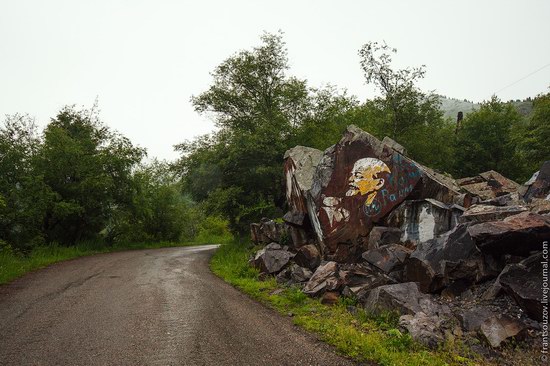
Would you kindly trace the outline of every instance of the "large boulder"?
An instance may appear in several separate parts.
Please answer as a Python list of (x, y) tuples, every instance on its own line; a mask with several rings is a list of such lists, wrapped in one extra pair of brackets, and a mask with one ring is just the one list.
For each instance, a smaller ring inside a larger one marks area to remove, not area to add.
[(458, 219), (462, 214), (464, 210), (461, 206), (455, 205), (448, 205), (434, 199), (427, 198), (422, 200), (408, 200), (404, 202), (397, 208), (391, 212), (387, 220), (389, 226), (400, 228), (402, 234), (400, 242), (410, 242), (414, 243), (425, 242), (434, 238), (452, 229), (456, 226)]
[(494, 315), (487, 319), (481, 324), (480, 331), (492, 347), (499, 347), (501, 343), (510, 338), (517, 338), (522, 337), (527, 329), (524, 323), (516, 319), (503, 315)]
[(270, 274), (275, 274), (282, 270), (289, 262), (294, 255), (294, 254), (284, 249), (279, 245), (275, 243), (272, 243), (257, 252), (253, 260), (254, 266), (259, 269), (261, 273)]
[(265, 244), (273, 242), (280, 243), (289, 242), (289, 236), (288, 227), (286, 224), (267, 219), (262, 219), (261, 223), (252, 223), (250, 226), (251, 238), (254, 243), (259, 244)]
[(310, 269), (314, 269), (319, 266), (321, 261), (321, 257), (319, 251), (315, 245), (309, 244), (299, 248), (293, 260), (300, 266), (305, 267)]
[(285, 186), (286, 197), (290, 210), (283, 219), (292, 224), (302, 226), (307, 215), (307, 211), (306, 194), (311, 187), (315, 170), (321, 159), (323, 152), (313, 148), (301, 146), (297, 146), (286, 151), (284, 157), (284, 164)]
[(362, 252), (360, 247), (364, 245), (364, 239), (375, 224), (407, 198), (434, 198), (446, 203), (453, 203), (459, 192), (441, 176), (406, 157), (368, 133), (354, 126), (349, 126), (338, 143), (324, 152), (315, 172), (311, 189), (307, 200), (309, 216), (311, 220), (323, 253), (327, 258), (343, 262), (356, 259)]
[(543, 262), (547, 264), (544, 259), (542, 251), (516, 264), (509, 264), (498, 278), (498, 283), (506, 293), (514, 299), (517, 303), (530, 317), (539, 321), (543, 321), (543, 292), (545, 291), (546, 301), (548, 303), (548, 286), (544, 291), (543, 282)]
[(473, 222), (477, 223), (489, 221), (501, 220), (507, 217), (511, 216), (527, 211), (527, 207), (519, 205), (507, 206), (499, 206), (487, 205), (475, 204), (468, 208), (459, 219), (460, 222)]
[(526, 201), (530, 201), (534, 198), (538, 198), (543, 199), (550, 200), (550, 160), (544, 162), (539, 171), (535, 173), (531, 179), (526, 183), (526, 193), (524, 194), (524, 198)]
[(414, 315), (420, 312), (430, 315), (450, 315), (450, 310), (447, 306), (437, 303), (431, 295), (420, 292), (417, 284), (413, 282), (394, 284), (381, 286), (371, 290), (364, 304), (365, 310), (375, 313), (383, 311), (396, 311), (403, 315), (407, 314)]
[(406, 264), (405, 273), (406, 280), (418, 282), (422, 292), (435, 292), (458, 281), (468, 284), (474, 283), (491, 276), (487, 271), (483, 255), (476, 246), (468, 231), (469, 224), (461, 224), (453, 230), (435, 239), (430, 240), (424, 243), (420, 243), (411, 255)]
[(520, 185), (517, 183), (503, 176), (499, 173), (491, 170), (480, 174), (476, 177), (464, 178), (457, 180), (462, 189), (473, 196), (478, 197), (480, 201), (495, 199), (496, 197), (516, 192), (520, 189)]
[(334, 291), (340, 288), (341, 282), (338, 276), (338, 265), (335, 261), (331, 261), (320, 265), (313, 274), (305, 286), (303, 292), (311, 296), (316, 296), (321, 294), (326, 291)]
[(368, 236), (367, 243), (367, 250), (375, 249), (387, 244), (399, 243), (401, 240), (402, 232), (400, 228), (379, 226), (374, 226), (371, 230)]
[(388, 244), (375, 249), (369, 250), (362, 254), (362, 259), (378, 268), (387, 274), (397, 271), (402, 270), (406, 261), (412, 252), (412, 250), (401, 245), (397, 244)]
[(428, 315), (423, 312), (419, 312), (413, 315), (402, 315), (399, 319), (399, 325), (407, 330), (413, 339), (431, 348), (435, 348), (445, 340), (444, 334), (442, 330), (443, 323), (448, 319), (433, 315)]
[(543, 240), (550, 240), (550, 218), (548, 217), (529, 212), (524, 212), (519, 214), (508, 217), (501, 221), (494, 221), (476, 224), (469, 227), (468, 230), (478, 248), (483, 252), (488, 254), (501, 256), (507, 254), (522, 256), (527, 256), (533, 251), (540, 250)]
[(344, 264), (340, 265), (338, 276), (345, 291), (348, 296), (353, 296), (360, 301), (364, 300), (371, 290), (377, 287), (388, 284), (394, 284), (395, 280), (382, 273), (376, 268), (366, 263), (359, 263), (357, 264)]
[(486, 306), (477, 306), (470, 309), (463, 309), (458, 312), (457, 317), (462, 325), (463, 329), (469, 332), (478, 332), (480, 329), (482, 323), (493, 316), (497, 315), (492, 309)]

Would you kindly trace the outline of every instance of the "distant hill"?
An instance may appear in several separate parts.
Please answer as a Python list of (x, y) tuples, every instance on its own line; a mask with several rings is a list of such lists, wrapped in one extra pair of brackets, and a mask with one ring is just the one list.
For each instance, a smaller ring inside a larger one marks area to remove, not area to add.
[[(448, 117), (455, 120), (459, 111), (462, 111), (465, 116), (474, 110), (479, 109), (480, 104), (476, 103), (466, 100), (461, 100), (453, 98), (449, 98), (444, 96), (439, 96), (441, 104), (441, 109), (444, 113), (445, 117)], [(512, 103), (521, 115), (525, 116), (531, 113), (532, 109), (532, 101), (529, 97), (527, 100), (519, 101), (521, 100), (512, 101)]]

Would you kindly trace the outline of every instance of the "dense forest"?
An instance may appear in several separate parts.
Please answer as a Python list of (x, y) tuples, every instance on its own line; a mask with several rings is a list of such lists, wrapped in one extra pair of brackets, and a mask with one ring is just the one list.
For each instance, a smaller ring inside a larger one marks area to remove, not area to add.
[(148, 241), (189, 241), (227, 236), (228, 230), (237, 235), (246, 234), (250, 223), (265, 217), (281, 217), (285, 210), (282, 175), (282, 156), (292, 146), (301, 145), (324, 149), (337, 142), (346, 126), (354, 124), (380, 138), (389, 136), (404, 146), (413, 159), (454, 177), (462, 177), (493, 169), (521, 183), (530, 177), (550, 155), (550, 92), (533, 98), (533, 110), (524, 117), (513, 106), (494, 97), (466, 116), (458, 127), (455, 120), (445, 118), (436, 95), (419, 90), (416, 82), (425, 76), (425, 67), (398, 69), (392, 68), (392, 57), (397, 51), (383, 43), (369, 42), (359, 50), (360, 64), (366, 83), (379, 91), (379, 97), (362, 101), (335, 87), (316, 88), (291, 75), (286, 47), (281, 34), (264, 34), (258, 47), (233, 54), (213, 70), (210, 89), (192, 97), (191, 102), (198, 113), (212, 117), (216, 126), (215, 132), (175, 146), (181, 157), (175, 162), (143, 162), (147, 152), (101, 122), (97, 105), (88, 110), (64, 106), (42, 131), (38, 130), (32, 118), (26, 115), (7, 116), (0, 126), (0, 248), (25, 253), (35, 247), (53, 243), (71, 246), (83, 241), (96, 241), (108, 245), (119, 242)]

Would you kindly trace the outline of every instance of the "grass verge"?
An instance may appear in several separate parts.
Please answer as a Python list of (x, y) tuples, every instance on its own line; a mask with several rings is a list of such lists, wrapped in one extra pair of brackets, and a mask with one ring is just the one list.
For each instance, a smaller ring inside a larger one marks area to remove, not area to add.
[(374, 316), (358, 308), (352, 313), (347, 308), (354, 303), (349, 299), (341, 299), (337, 305), (329, 306), (321, 304), (318, 300), (310, 298), (304, 294), (297, 288), (282, 287), (272, 278), (263, 281), (259, 280), (259, 272), (247, 264), (251, 251), (245, 245), (235, 243), (221, 246), (214, 255), (211, 261), (211, 269), (215, 274), (252, 297), (270, 306), (283, 315), (291, 315), (295, 324), (315, 333), (324, 341), (334, 346), (342, 354), (360, 362), (370, 361), (380, 365), (407, 365), (411, 366), (422, 365), (484, 365), (489, 363), (471, 352), (459, 342), (448, 342), (436, 350), (430, 350), (412, 340), (409, 334), (403, 333), (397, 328), (398, 317), (394, 314), (385, 314)]
[(70, 247), (52, 245), (34, 248), (31, 252), (26, 255), (21, 255), (13, 253), (12, 251), (0, 248), (0, 284), (7, 283), (27, 273), (47, 266), (54, 263), (79, 257), (102, 253), (140, 249), (149, 249), (167, 247), (174, 247), (198, 245), (215, 242), (204, 242), (181, 243), (162, 242), (152, 243), (140, 243), (118, 244), (111, 246), (107, 246), (98, 242), (86, 242)]

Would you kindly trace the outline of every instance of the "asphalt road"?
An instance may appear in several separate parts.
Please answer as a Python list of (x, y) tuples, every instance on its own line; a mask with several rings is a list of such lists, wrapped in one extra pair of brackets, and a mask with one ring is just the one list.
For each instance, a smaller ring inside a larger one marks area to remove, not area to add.
[(290, 320), (257, 303), (225, 283), (210, 272), (207, 263), (216, 246), (194, 247), (133, 251), (99, 255), (64, 262), (30, 274), (8, 285), (0, 286), (0, 365), (270, 365), (354, 365), (349, 361), (336, 355), (332, 349), (294, 326)]

